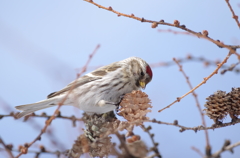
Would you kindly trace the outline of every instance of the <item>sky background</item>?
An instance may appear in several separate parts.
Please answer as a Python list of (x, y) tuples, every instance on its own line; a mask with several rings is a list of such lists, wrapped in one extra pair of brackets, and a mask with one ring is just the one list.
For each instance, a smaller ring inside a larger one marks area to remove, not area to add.
[[(99, 43), (101, 47), (91, 61), (89, 68), (102, 65), (106, 65), (133, 56), (139, 56), (150, 64), (171, 61), (173, 57), (178, 58), (184, 58), (189, 54), (196, 57), (203, 57), (211, 61), (222, 60), (228, 53), (228, 49), (221, 49), (210, 42), (193, 36), (158, 32), (158, 29), (170, 29), (180, 31), (182, 30), (160, 25), (154, 30), (149, 23), (144, 23), (124, 17), (119, 17), (113, 13), (99, 8), (82, 0), (63, 1), (65, 0), (40, 1), (20, 0), (16, 1), (0, 0), (0, 70), (1, 74), (0, 81), (0, 114), (8, 114), (10, 110), (16, 112), (14, 106), (31, 103), (44, 99), (50, 93), (60, 89), (76, 78), (76, 74), (81, 67), (85, 65), (89, 55)], [(130, 1), (124, 0), (113, 1), (109, 0), (101, 1), (95, 1), (106, 7), (110, 6), (117, 11), (128, 14), (133, 13), (135, 16), (157, 21), (163, 19), (167, 22), (173, 23), (174, 20), (178, 20), (189, 28), (197, 32), (207, 29), (211, 38), (220, 40), (227, 44), (240, 44), (239, 29), (225, 1), (215, 0), (211, 1), (205, 0), (200, 1), (184, 0), (157, 0), (150, 1), (144, 0), (140, 1), (134, 0)], [(172, 66), (153, 68), (153, 80), (144, 91), (152, 101), (152, 112), (147, 116), (166, 122), (172, 122), (177, 119), (181, 125), (191, 127), (201, 125), (201, 119), (192, 95), (186, 97), (168, 109), (160, 113), (156, 112), (171, 103), (178, 97), (188, 92), (189, 88), (183, 76), (176, 65)], [(192, 131), (179, 132), (179, 128), (171, 126), (151, 124), (153, 128), (151, 132), (155, 133), (155, 140), (160, 144), (159, 149), (163, 157), (183, 157), (188, 158), (201, 157), (190, 147), (194, 146), (203, 152), (206, 143), (203, 130), (196, 133)], [(0, 122), (0, 135), (4, 140), (6, 144), (13, 143), (15, 148), (27, 142), (31, 142), (39, 133), (45, 123), (45, 119), (41, 118), (32, 119), (32, 123), (24, 123), (22, 119), (16, 120), (12, 118), (2, 118)], [(63, 146), (53, 146), (48, 135), (44, 134), (41, 140), (35, 143), (32, 149), (36, 149), (40, 144), (44, 144), (50, 151), (69, 149), (80, 134), (80, 125), (74, 128), (69, 120), (55, 119), (50, 127), (55, 138), (60, 142)], [(224, 75), (218, 74), (213, 76), (208, 82), (196, 90), (202, 109), (208, 96), (219, 90), (230, 92), (232, 87), (240, 87), (240, 73), (228, 72)], [(225, 139), (229, 139), (233, 143), (240, 141), (240, 124), (219, 129), (209, 130), (210, 142), (213, 153), (221, 149)], [(202, 62), (184, 62), (183, 67), (194, 87), (198, 84), (214, 70), (217, 66), (204, 67)], [(72, 107), (66, 106), (61, 108), (62, 114), (68, 116), (75, 115), (80, 116), (81, 111)], [(240, 147), (237, 147), (233, 155), (227, 151), (222, 154), (222, 158), (240, 158)], [(150, 148), (152, 145), (148, 136), (139, 128), (135, 128), (135, 134), (139, 134)], [(240, 16), (240, 1), (230, 1), (236, 14)], [(47, 109), (37, 112), (39, 114), (43, 112), (51, 115), (57, 107)], [(237, 58), (233, 54), (226, 65), (230, 65), (237, 62)], [(213, 121), (206, 117), (207, 125), (211, 126)], [(45, 154), (40, 157), (50, 158), (55, 156)], [(28, 158), (33, 157), (32, 153), (21, 157)], [(5, 152), (0, 152), (0, 157), (6, 156)], [(223, 122), (230, 122), (229, 115)], [(9, 109), (4, 108), (7, 103)]]

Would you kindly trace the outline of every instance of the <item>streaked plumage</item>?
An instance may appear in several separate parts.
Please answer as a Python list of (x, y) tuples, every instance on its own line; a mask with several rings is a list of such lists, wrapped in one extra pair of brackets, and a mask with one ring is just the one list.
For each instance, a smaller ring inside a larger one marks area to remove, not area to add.
[(72, 91), (68, 96), (63, 105), (72, 105), (77, 107), (86, 112), (91, 113), (105, 113), (113, 110), (117, 107), (111, 103), (118, 103), (121, 96), (134, 90), (138, 90), (145, 87), (152, 79), (152, 72), (150, 67), (145, 61), (140, 58), (136, 57), (130, 57), (130, 58), (101, 67), (92, 72), (85, 75), (72, 82), (60, 91), (49, 94), (47, 99), (36, 103), (24, 105), (16, 106), (16, 109), (23, 111), (17, 117), (21, 117), (29, 114), (38, 110), (44, 109), (53, 106), (58, 105), (66, 95), (68, 91), (72, 88), (73, 84), (75, 84)]

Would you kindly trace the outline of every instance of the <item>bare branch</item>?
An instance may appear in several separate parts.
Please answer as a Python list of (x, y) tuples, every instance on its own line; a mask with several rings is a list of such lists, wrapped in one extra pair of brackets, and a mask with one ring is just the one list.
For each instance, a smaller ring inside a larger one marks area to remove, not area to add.
[[(206, 127), (206, 124), (203, 112), (202, 111), (198, 98), (196, 93), (193, 91), (192, 93), (194, 98), (199, 112), (201, 117), (203, 126)], [(189, 85), (190, 89), (193, 89), (193, 87), (189, 79), (189, 77), (188, 77), (183, 69), (181, 64), (174, 58), (173, 59), (179, 67), (179, 71), (182, 72), (183, 76), (184, 76), (188, 85)], [(206, 147), (208, 148), (212, 148), (210, 147), (209, 138), (208, 132), (206, 129), (205, 131), (206, 143)]]
[[(55, 117), (56, 118), (64, 119), (69, 120), (71, 120), (74, 128), (76, 125), (76, 121), (82, 121), (82, 119), (78, 118), (77, 119), (74, 115), (70, 116), (62, 116), (60, 112), (60, 110)], [(30, 118), (50, 118), (51, 116), (52, 115), (47, 115), (44, 111), (42, 114), (38, 115), (34, 113), (31, 114), (24, 117), (24, 121), (26, 121)], [(10, 117), (17, 118), (15, 117), (19, 114), (17, 113), (14, 114), (13, 112), (12, 112), (9, 114), (4, 115), (0, 114), (0, 119), (4, 118), (5, 117)]]
[[(41, 131), (39, 135), (30, 143), (26, 146), (22, 148), (20, 153), (15, 157), (18, 158), (23, 154), (27, 154), (28, 152), (28, 148), (38, 140), (42, 139), (41, 138), (41, 135), (46, 132), (47, 127), (48, 127), (58, 114), (59, 112), (60, 107), (61, 107), (67, 98), (70, 93), (71, 93), (74, 88), (76, 84), (77, 79), (76, 81), (75, 79), (75, 83), (74, 81), (73, 85), (66, 95), (62, 100), (62, 101), (58, 103), (58, 106), (53, 115), (45, 122), (45, 126), (44, 127)], [(86, 71), (87, 67), (93, 56), (96, 52), (100, 46), (101, 45), (97, 45), (93, 52), (89, 55), (89, 58), (86, 63), (84, 67), (83, 67), (81, 72), (77, 74), (77, 78), (78, 78)]]
[(191, 149), (198, 153), (201, 157), (204, 157), (204, 154), (197, 148), (193, 146), (192, 145)]
[(209, 34), (207, 30), (203, 30), (201, 34), (201, 32), (196, 32), (192, 30), (187, 28), (186, 25), (180, 25), (180, 22), (177, 20), (175, 20), (173, 24), (164, 22), (164, 20), (156, 21), (150, 20), (144, 19), (146, 18), (141, 18), (137, 17), (133, 14), (130, 14), (132, 15), (122, 13), (115, 10), (110, 6), (109, 7), (105, 7), (96, 3), (91, 0), (83, 0), (94, 5), (102, 9), (104, 9), (114, 13), (118, 15), (118, 16), (122, 16), (134, 19), (139, 21), (142, 22), (152, 23), (152, 28), (156, 28), (159, 25), (166, 25), (172, 27), (178, 28), (188, 32), (200, 38), (206, 39), (207, 40), (215, 44), (219, 47), (222, 48), (226, 48), (238, 57), (238, 60), (240, 60), (240, 56), (236, 51), (236, 49), (240, 48), (240, 45), (226, 45), (218, 40), (215, 40), (209, 37), (208, 34)]
[(178, 121), (176, 120), (172, 123), (165, 122), (156, 120), (157, 119), (152, 119), (154, 120), (146, 120), (143, 122), (150, 122), (160, 124), (170, 125), (175, 126), (180, 128), (180, 130), (178, 131), (183, 132), (186, 130), (192, 130), (196, 132), (201, 130), (205, 130), (214, 129), (225, 127), (233, 125), (240, 123), (240, 119), (236, 119), (236, 121), (232, 122), (225, 123), (219, 124), (218, 125), (214, 124), (210, 127), (204, 127), (201, 125), (194, 127), (186, 127), (178, 124)]
[(240, 64), (240, 62), (236, 62), (238, 63), (233, 64), (229, 67), (228, 68), (221, 71), (221, 74), (224, 74), (228, 71), (233, 71), (238, 64)]
[(151, 149), (155, 154), (154, 153), (154, 157), (162, 158), (162, 156), (161, 156), (159, 151), (158, 148), (159, 143), (155, 142), (154, 138), (154, 134), (151, 134), (150, 131), (152, 129), (151, 126), (148, 126), (147, 128), (143, 125), (141, 125), (141, 128), (146, 132), (147, 132), (150, 137), (153, 144), (153, 147)]
[(15, 158), (14, 157), (11, 151), (4, 142), (0, 136), (0, 144), (2, 144), (5, 150), (11, 158)]
[(207, 77), (205, 77), (203, 81), (195, 87), (185, 94), (183, 96), (179, 97), (173, 102), (169, 105), (158, 111), (159, 112), (160, 112), (166, 109), (171, 107), (171, 106), (177, 102), (180, 102), (180, 100), (188, 95), (198, 88), (202, 85), (206, 83), (212, 76), (218, 73), (218, 71), (223, 64), (226, 63), (229, 58), (232, 54), (230, 51), (229, 53), (225, 58), (212, 73)]
[(169, 29), (164, 30), (166, 29), (158, 29), (158, 33), (159, 32), (172, 33), (176, 35), (179, 34), (186, 35), (190, 35), (196, 37), (196, 36), (188, 32), (182, 31), (176, 31)]
[(229, 2), (229, 0), (225, 0), (232, 14), (232, 18), (235, 19), (236, 22), (239, 28), (240, 28), (240, 24), (238, 20), (238, 16), (236, 15)]
[(229, 140), (226, 140), (221, 150), (218, 151), (212, 155), (212, 158), (219, 158), (222, 152), (223, 154), (224, 151), (228, 151), (233, 152), (233, 148), (238, 147), (236, 146), (240, 146), (240, 141), (237, 142), (231, 145), (230, 146), (230, 141), (229, 143), (226, 147), (226, 142)]
[(129, 158), (133, 158), (135, 157), (131, 155), (127, 146), (125, 142), (125, 136), (120, 134), (118, 131), (116, 132), (115, 133), (115, 134), (119, 140), (120, 142), (120, 148), (124, 150), (125, 154), (124, 152), (124, 157)]
[[(179, 58), (177, 58), (177, 59), (179, 63), (194, 62), (199, 62), (203, 63), (205, 67), (207, 67), (211, 65), (212, 66), (216, 66), (221, 62), (218, 60), (210, 60), (203, 57), (196, 57), (190, 54), (185, 57)], [(167, 67), (175, 65), (175, 62), (171, 60), (172, 61), (161, 61), (154, 63), (149, 63), (149, 64), (151, 67), (152, 68)], [(89, 66), (88, 69), (93, 70), (94, 70), (102, 66), (103, 65), (98, 65), (100, 66)], [(232, 66), (226, 65), (224, 65), (220, 68), (223, 69), (228, 69), (233, 66), (231, 65)], [(240, 73), (240, 69), (235, 67), (232, 71), (234, 71), (236, 73)]]
[[(36, 155), (36, 158), (37, 158), (42, 154), (48, 154), (57, 155), (55, 156), (60, 157), (60, 155), (63, 155), (67, 152), (63, 151), (65, 152), (55, 151), (54, 152), (45, 150), (45, 148), (41, 148), (40, 146), (41, 151), (29, 150), (28, 149), (28, 153), (31, 153)], [(17, 149), (12, 149), (9, 151), (16, 152), (21, 152)], [(0, 148), (0, 151), (3, 151), (7, 149)]]

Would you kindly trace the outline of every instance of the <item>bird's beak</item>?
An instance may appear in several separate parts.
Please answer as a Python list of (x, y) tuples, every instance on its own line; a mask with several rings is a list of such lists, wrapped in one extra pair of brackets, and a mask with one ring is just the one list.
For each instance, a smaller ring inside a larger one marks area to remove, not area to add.
[(139, 83), (143, 90), (144, 88), (145, 90), (146, 85), (144, 81), (139, 81)]

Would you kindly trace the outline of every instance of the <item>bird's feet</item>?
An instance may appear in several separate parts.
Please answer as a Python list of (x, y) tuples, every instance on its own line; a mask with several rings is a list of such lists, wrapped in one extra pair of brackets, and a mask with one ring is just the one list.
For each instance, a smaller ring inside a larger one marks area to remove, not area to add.
[(119, 97), (119, 101), (117, 102), (113, 102), (102, 100), (99, 101), (98, 104), (101, 108), (102, 107), (108, 104), (108, 105), (112, 105), (116, 106), (116, 109), (115, 109), (118, 114), (119, 108), (119, 106), (122, 100), (123, 99), (125, 94), (124, 94)]
[(116, 109), (116, 113), (120, 112), (119, 111), (119, 106), (125, 95), (126, 94), (122, 94), (119, 98), (119, 102), (115, 105), (116, 107), (115, 111)]

